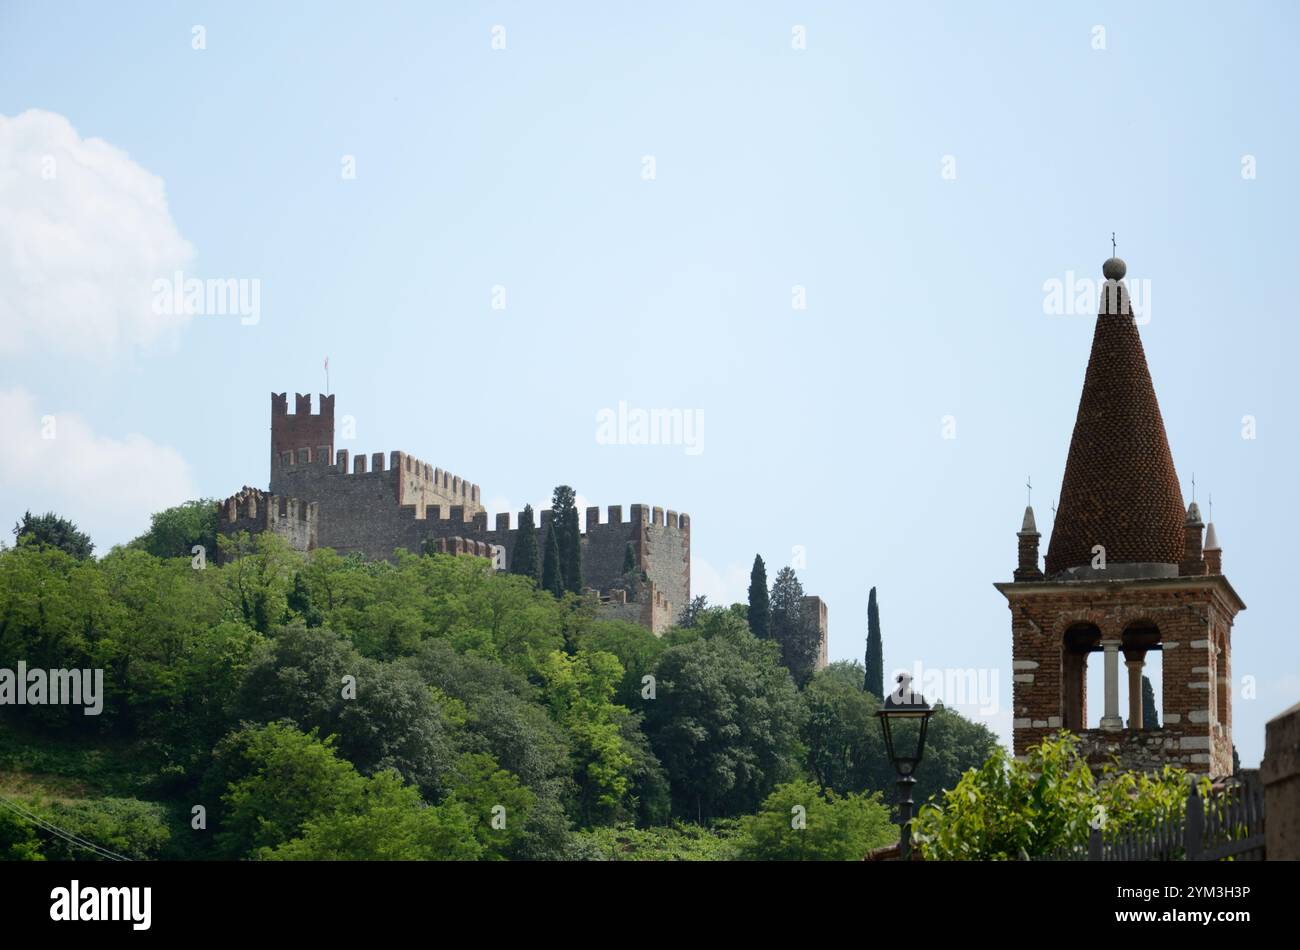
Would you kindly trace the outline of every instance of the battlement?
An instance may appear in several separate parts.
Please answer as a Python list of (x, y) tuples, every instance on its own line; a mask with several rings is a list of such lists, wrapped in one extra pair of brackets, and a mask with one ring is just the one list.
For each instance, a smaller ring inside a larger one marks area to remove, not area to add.
[[(319, 394), (318, 399), (320, 408), (317, 413), (312, 413), (312, 398), (310, 393), (306, 394), (295, 393), (295, 410), (294, 415), (298, 417), (307, 416), (333, 417), (335, 399), (334, 395)], [(273, 419), (278, 416), (289, 416), (287, 393), (271, 394)]]
[[(594, 528), (617, 526), (624, 529), (633, 525), (672, 528), (689, 533), (690, 527), (690, 515), (661, 508), (636, 504), (628, 506), (629, 518), (623, 518), (624, 505), (607, 505), (605, 521), (601, 521), (601, 509), (596, 506), (586, 507), (584, 537)], [(523, 515), (522, 511), (513, 515), (509, 513), (499, 513), (495, 515), (494, 530), (498, 532), (517, 531)], [(553, 509), (544, 509), (535, 514), (537, 527), (549, 526), (554, 520)]]
[(470, 508), (480, 507), (481, 489), (478, 485), (399, 450), (353, 455), (347, 449), (339, 449), (331, 461), (326, 445), (314, 449), (307, 447), (282, 453), (273, 460), (272, 481), (306, 472), (349, 477), (382, 476), (395, 481), (395, 498), (398, 505), (416, 504), (421, 511), (432, 497), (439, 501), (460, 501)]
[(245, 485), (239, 492), (218, 503), (218, 530), (221, 534), (232, 535), (244, 531), (254, 534), (267, 531), (280, 535), (296, 550), (307, 551), (316, 547), (319, 513), (318, 503), (280, 495), (271, 494)]

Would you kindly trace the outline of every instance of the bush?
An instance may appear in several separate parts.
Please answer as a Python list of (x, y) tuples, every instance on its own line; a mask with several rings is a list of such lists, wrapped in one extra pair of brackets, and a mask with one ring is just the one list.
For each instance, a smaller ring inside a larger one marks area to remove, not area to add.
[(1153, 776), (1122, 773), (1108, 766), (1098, 781), (1080, 751), (1078, 737), (1064, 731), (1044, 739), (1023, 761), (1014, 760), (1000, 745), (983, 765), (967, 772), (953, 789), (944, 793), (940, 803), (922, 806), (913, 824), (914, 837), (926, 859), (955, 860), (1009, 860), (1046, 855), (1059, 849), (1084, 845), (1095, 822), (1108, 838), (1130, 830), (1151, 828), (1162, 818), (1179, 815), (1185, 806), (1189, 777), (1184, 770), (1168, 767)]

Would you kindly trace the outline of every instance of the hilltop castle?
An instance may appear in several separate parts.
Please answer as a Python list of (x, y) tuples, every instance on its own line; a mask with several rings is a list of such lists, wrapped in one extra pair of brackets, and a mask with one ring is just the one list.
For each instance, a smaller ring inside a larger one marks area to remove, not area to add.
[[(287, 393), (271, 394), (270, 482), (267, 491), (249, 487), (220, 503), (219, 530), (224, 533), (271, 531), (283, 537), (295, 549), (331, 548), (342, 554), (358, 553), (373, 559), (391, 559), (397, 549), (489, 557), (498, 570), (508, 570), (519, 535), (518, 520), (512, 529), (510, 514), (498, 514), (490, 528), (479, 486), (400, 451), (351, 456), (347, 449), (334, 450), (334, 395), (319, 395), (319, 411), (313, 414), (311, 394), (296, 394), (294, 413), (289, 412)], [(591, 596), (598, 598), (602, 616), (638, 623), (657, 635), (676, 622), (690, 601), (690, 516), (660, 507), (632, 503), (625, 518), (622, 505), (610, 506), (602, 523), (600, 507), (587, 507), (580, 545), (583, 577)], [(826, 665), (827, 611), (820, 598), (808, 597), (805, 602), (818, 624), (821, 640), (819, 666)], [(541, 510), (537, 550), (544, 550), (554, 513)], [(629, 591), (623, 567), (630, 546), (636, 566), (635, 582)]]
[[(1125, 768), (1147, 771), (1169, 764), (1216, 776), (1232, 775), (1231, 698), (1231, 631), (1235, 615), (1246, 606), (1222, 572), (1222, 553), (1213, 523), (1205, 526), (1195, 499), (1186, 508), (1127, 291), (1124, 262), (1114, 257), (1103, 264), (1105, 283), (1044, 570), (1039, 568), (1039, 536), (1032, 507), (1026, 508), (1018, 536), (1019, 564), (1011, 582), (996, 584), (1012, 611), (1014, 750), (1020, 756), (1051, 732), (1064, 728), (1079, 735), (1090, 762), (1099, 765), (1115, 756)], [(1146, 656), (1161, 653), (1163, 724), (1144, 723), (1142, 679)], [(1094, 729), (1087, 723), (1087, 664), (1094, 652), (1104, 657), (1104, 712)], [(1127, 673), (1127, 724), (1120, 709), (1120, 655)]]

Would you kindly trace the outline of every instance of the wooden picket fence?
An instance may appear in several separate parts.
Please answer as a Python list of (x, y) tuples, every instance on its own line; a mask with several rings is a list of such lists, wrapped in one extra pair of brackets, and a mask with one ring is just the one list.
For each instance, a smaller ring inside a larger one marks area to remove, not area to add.
[(1087, 844), (1059, 850), (1033, 859), (1048, 861), (1173, 861), (1264, 860), (1264, 798), (1257, 774), (1225, 786), (1203, 801), (1194, 785), (1189, 791), (1186, 808), (1180, 817), (1166, 819), (1153, 828), (1130, 833), (1105, 841), (1100, 829), (1092, 828)]

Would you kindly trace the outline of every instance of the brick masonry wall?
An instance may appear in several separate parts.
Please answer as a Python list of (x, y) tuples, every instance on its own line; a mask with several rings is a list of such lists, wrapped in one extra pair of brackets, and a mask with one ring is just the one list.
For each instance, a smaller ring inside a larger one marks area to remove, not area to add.
[[(1145, 762), (1152, 756), (1217, 776), (1231, 773), (1231, 745), (1230, 690), (1219, 696), (1219, 677), (1230, 675), (1227, 651), (1217, 655), (1213, 643), (1230, 644), (1230, 628), (1239, 603), (1228, 585), (1202, 576), (1180, 579), (1000, 584), (1012, 614), (1013, 706), (1014, 752), (1019, 755), (1064, 724), (1064, 632), (1077, 622), (1095, 625), (1103, 639), (1121, 639), (1125, 629), (1138, 622), (1153, 623), (1159, 630), (1163, 646), (1161, 743), (1123, 739), (1124, 734), (1106, 733), (1091, 741), (1090, 750), (1098, 757), (1113, 745)], [(1089, 654), (1089, 664), (1104, 663), (1103, 653)], [(1127, 706), (1121, 701), (1120, 716), (1127, 716)], [(1125, 674), (1121, 663), (1121, 693)]]

